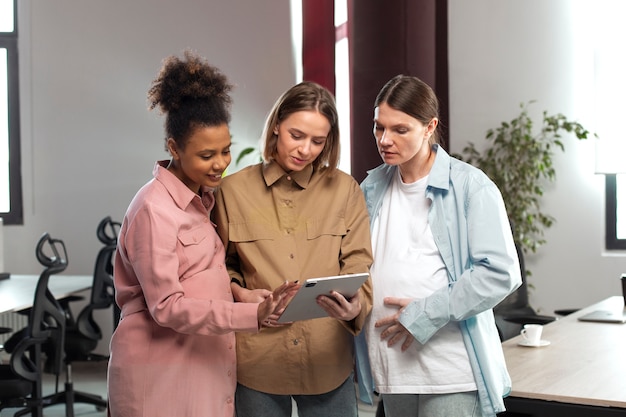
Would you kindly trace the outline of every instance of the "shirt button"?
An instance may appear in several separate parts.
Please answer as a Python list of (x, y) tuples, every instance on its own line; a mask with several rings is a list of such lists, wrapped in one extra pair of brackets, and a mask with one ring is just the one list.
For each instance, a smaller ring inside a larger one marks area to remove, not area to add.
[(287, 176), (287, 178), (286, 176), (287, 180), (291, 181), (291, 176)]
[(227, 373), (229, 377), (230, 376), (232, 375), (232, 371), (229, 370)]
[(293, 342), (294, 345), (298, 345), (299, 343), (298, 339), (294, 339)]
[(292, 254), (291, 254), (288, 256), (292, 259), (294, 259), (294, 255)]
[(204, 218), (203, 222), (204, 220), (204, 223), (208, 223), (209, 221), (209, 219), (208, 218)]
[(233, 400), (232, 398), (228, 398), (227, 400), (227, 404), (232, 404)]

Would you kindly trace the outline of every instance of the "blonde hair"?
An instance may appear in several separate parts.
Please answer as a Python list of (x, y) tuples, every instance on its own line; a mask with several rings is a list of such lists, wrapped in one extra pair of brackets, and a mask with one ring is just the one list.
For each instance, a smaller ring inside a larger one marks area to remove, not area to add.
[(284, 120), (294, 113), (301, 111), (316, 111), (326, 117), (330, 125), (330, 130), (323, 150), (312, 164), (315, 170), (326, 168), (330, 174), (337, 169), (339, 163), (340, 149), (340, 137), (337, 112), (334, 97), (327, 89), (316, 83), (304, 81), (292, 87), (282, 94), (275, 103), (266, 120), (265, 126), (262, 137), (262, 154), (264, 162), (268, 163), (276, 158), (278, 136), (275, 132), (275, 128)]

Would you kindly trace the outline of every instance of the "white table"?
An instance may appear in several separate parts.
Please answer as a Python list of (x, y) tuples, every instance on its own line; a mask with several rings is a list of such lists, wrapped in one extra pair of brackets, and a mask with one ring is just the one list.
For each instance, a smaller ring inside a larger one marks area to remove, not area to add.
[[(7, 280), (0, 280), (0, 314), (8, 312), (15, 312), (32, 306), (35, 290), (39, 275), (13, 275)], [(60, 299), (81, 291), (86, 290), (91, 288), (93, 277), (90, 275), (51, 275), (48, 286), (53, 295), (58, 299)]]
[(624, 311), (624, 298), (616, 295), (544, 326), (542, 338), (550, 342), (548, 346), (535, 348), (519, 346), (520, 336), (507, 340), (502, 344), (509, 372), (512, 379), (512, 394), (505, 400), (508, 411), (526, 413), (531, 416), (552, 416), (556, 415), (600, 417), (626, 415), (626, 324), (580, 322), (577, 318), (596, 309)]

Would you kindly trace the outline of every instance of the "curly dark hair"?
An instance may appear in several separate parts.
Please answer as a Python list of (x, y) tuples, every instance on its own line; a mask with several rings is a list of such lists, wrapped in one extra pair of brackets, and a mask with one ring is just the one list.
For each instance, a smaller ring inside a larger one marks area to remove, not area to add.
[(189, 138), (197, 127), (211, 127), (229, 123), (232, 100), (229, 94), (233, 87), (219, 69), (211, 65), (202, 57), (187, 48), (184, 52), (184, 59), (173, 56), (166, 57), (158, 75), (154, 80), (148, 92), (149, 108), (151, 110), (158, 106), (162, 113), (166, 115), (165, 127), (166, 143), (168, 138), (173, 138), (179, 148), (183, 149)]

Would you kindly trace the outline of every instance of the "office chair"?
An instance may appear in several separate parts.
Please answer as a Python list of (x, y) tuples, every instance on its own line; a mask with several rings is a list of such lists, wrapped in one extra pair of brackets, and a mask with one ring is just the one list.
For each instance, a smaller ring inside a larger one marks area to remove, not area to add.
[(537, 314), (535, 310), (529, 305), (528, 290), (524, 257), (521, 247), (516, 243), (516, 248), (520, 265), (522, 280), (521, 286), (515, 291), (508, 296), (494, 308), (494, 315), (499, 334), (502, 341), (506, 340), (519, 334), (524, 324), (539, 324), (544, 325), (556, 320), (557, 317)]
[[(122, 223), (114, 221), (107, 215), (100, 223), (97, 229), (97, 236), (101, 243), (102, 243), (106, 246), (111, 245), (116, 246), (120, 228)], [(121, 311), (115, 302), (114, 297), (114, 285), (113, 278), (114, 256), (115, 251), (114, 250), (108, 253), (110, 255), (106, 264), (106, 270), (108, 274), (105, 279), (105, 283), (111, 294), (113, 294), (113, 319), (114, 329), (116, 328), (121, 316)]]
[[(0, 327), (0, 335), (9, 333), (13, 332), (13, 330), (12, 328), (4, 327)], [(1, 343), (0, 345), (0, 351), (3, 351), (4, 349), (4, 347)]]
[(80, 312), (74, 322), (68, 324), (66, 328), (65, 353), (66, 378), (64, 391), (47, 396), (45, 406), (66, 403), (66, 417), (74, 417), (74, 402), (92, 404), (100, 411), (106, 410), (107, 400), (97, 395), (74, 390), (72, 378), (72, 363), (79, 362), (108, 361), (109, 356), (98, 354), (93, 352), (102, 338), (102, 332), (93, 315), (95, 310), (106, 309), (115, 304), (114, 299), (112, 269), (112, 261), (116, 246), (119, 223), (112, 221), (108, 215), (99, 224), (97, 230), (97, 237), (104, 245), (97, 254), (94, 271), (90, 301)]
[(44, 399), (42, 395), (42, 375), (44, 351), (49, 353), (46, 356), (47, 370), (58, 376), (62, 370), (64, 337), (65, 331), (65, 315), (48, 288), (49, 278), (67, 268), (67, 258), (64, 244), (61, 240), (53, 239), (46, 232), (38, 241), (36, 252), (37, 259), (45, 267), (40, 276), (34, 292), (33, 306), (30, 310), (27, 327), (12, 335), (5, 343), (5, 349), (12, 354), (8, 365), (0, 365), (0, 410), (7, 408), (23, 408), (15, 416), (30, 414), (35, 417), (43, 417)]

